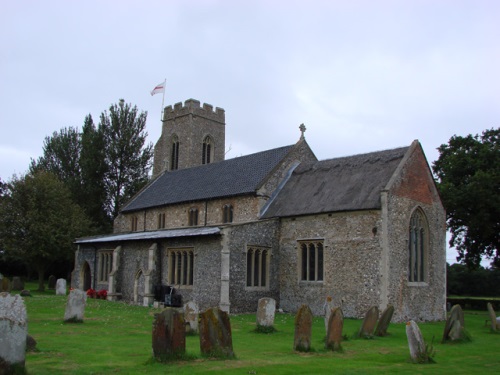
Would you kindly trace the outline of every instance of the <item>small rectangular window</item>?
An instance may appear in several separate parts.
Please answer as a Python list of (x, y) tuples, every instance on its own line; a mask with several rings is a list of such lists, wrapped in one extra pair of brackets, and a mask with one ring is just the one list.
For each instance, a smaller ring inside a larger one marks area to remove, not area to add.
[(191, 208), (189, 211), (188, 225), (190, 226), (194, 226), (198, 225), (198, 209), (194, 208)]
[(166, 215), (165, 213), (162, 213), (158, 214), (158, 229), (164, 229), (165, 227), (165, 221)]

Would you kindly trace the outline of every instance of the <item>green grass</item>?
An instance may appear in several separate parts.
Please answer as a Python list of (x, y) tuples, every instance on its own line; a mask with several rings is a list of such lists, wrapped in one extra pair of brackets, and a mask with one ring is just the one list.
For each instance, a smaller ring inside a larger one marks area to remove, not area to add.
[(344, 319), (344, 333), (350, 338), (342, 343), (343, 352), (331, 352), (324, 348), (324, 322), (322, 318), (314, 318), (312, 351), (308, 353), (293, 352), (294, 316), (287, 314), (277, 314), (275, 321), (276, 332), (265, 334), (256, 332), (255, 314), (231, 315), (231, 321), (235, 359), (225, 360), (206, 359), (201, 356), (199, 346), (199, 336), (186, 336), (186, 360), (161, 364), (152, 359), (152, 340), (151, 336), (153, 315), (160, 310), (101, 300), (88, 299), (86, 308), (84, 324), (63, 323), (66, 296), (55, 296), (54, 290), (42, 293), (33, 292), (33, 297), (25, 297), (28, 314), (29, 333), (37, 340), (38, 351), (26, 354), (26, 366), (29, 374), (204, 374), (368, 374), (463, 374), (496, 372), (500, 366), (500, 334), (491, 333), (484, 321), (489, 318), (487, 312), (465, 312), (466, 327), (472, 338), (471, 342), (456, 344), (440, 344), (445, 322), (419, 324), (426, 341), (430, 343), (434, 336), (435, 363), (423, 365), (410, 363), (404, 324), (390, 324), (388, 337), (368, 339), (354, 339), (362, 321), (351, 319)]

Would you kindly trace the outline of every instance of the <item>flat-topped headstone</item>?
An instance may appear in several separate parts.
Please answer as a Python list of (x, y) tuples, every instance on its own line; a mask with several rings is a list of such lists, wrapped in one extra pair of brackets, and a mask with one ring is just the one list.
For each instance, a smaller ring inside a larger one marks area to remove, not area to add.
[(189, 332), (197, 333), (198, 332), (198, 328), (199, 308), (195, 301), (188, 301), (184, 306), (184, 318), (186, 327), (186, 331)]
[(84, 317), (84, 313), (86, 302), (87, 296), (85, 292), (77, 289), (74, 289), (70, 291), (67, 302), (66, 307), (64, 318), (64, 322), (74, 322), (76, 323), (83, 322)]
[(185, 336), (185, 329), (184, 312), (178, 308), (168, 307), (160, 313), (155, 315), (152, 332), (152, 342), (153, 354), (156, 359), (163, 362), (176, 358), (185, 354), (186, 347)]
[(223, 357), (230, 358), (234, 357), (231, 328), (229, 317), (228, 313), (217, 308), (211, 308), (200, 314), (199, 319), (200, 347), (201, 354), (205, 356), (216, 357)]
[(332, 310), (335, 308), (333, 301), (333, 298), (330, 296), (328, 296), (325, 301), (324, 307), (323, 308), (324, 312), (324, 316), (325, 332), (328, 332), (329, 321)]
[(343, 313), (340, 307), (332, 309), (329, 320), (325, 347), (331, 350), (336, 351), (341, 350), (341, 342), (343, 337), (342, 333), (343, 327)]
[(381, 315), (376, 327), (375, 331), (375, 335), (378, 336), (386, 336), (387, 334), (388, 327), (392, 318), (394, 311), (394, 306), (392, 305), (388, 305), (384, 310)]
[(274, 323), (276, 307), (276, 301), (272, 298), (262, 298), (258, 300), (258, 305), (256, 317), (256, 322), (258, 326), (269, 327), (273, 327)]
[(14, 276), (12, 280), (11, 286), (11, 290), (14, 291), (22, 291), (24, 288), (24, 283), (20, 277), (18, 276)]
[(23, 298), (18, 295), (12, 296), (8, 293), (4, 292), (0, 294), (0, 374), (23, 373), (25, 365), (26, 340), (27, 336), (27, 316)]
[(369, 337), (373, 336), (374, 330), (378, 320), (379, 315), (379, 311), (377, 306), (373, 306), (366, 313), (359, 331), (358, 333), (358, 337)]
[(452, 308), (446, 322), (443, 334), (442, 343), (450, 340), (454, 341), (465, 338), (465, 329), (464, 314), (462, 309), (460, 305), (456, 303)]
[(59, 279), (57, 279), (56, 286), (56, 295), (66, 295), (67, 289), (66, 284), (66, 280), (61, 278)]
[(51, 290), (55, 289), (56, 285), (56, 277), (54, 275), (50, 275), (48, 279), (48, 289), (52, 289)]
[(492, 305), (489, 301), (487, 304), (487, 307), (491, 323), (491, 330), (494, 332), (500, 329), (500, 324), (497, 317)]
[(311, 344), (312, 326), (313, 316), (309, 306), (303, 304), (299, 309), (295, 317), (295, 323), (294, 346), (294, 350), (299, 351), (309, 351), (311, 348)]
[(425, 348), (425, 343), (422, 336), (421, 332), (417, 324), (412, 320), (406, 324), (406, 332), (410, 353), (410, 357), (412, 362), (416, 363), (421, 361), (422, 355)]

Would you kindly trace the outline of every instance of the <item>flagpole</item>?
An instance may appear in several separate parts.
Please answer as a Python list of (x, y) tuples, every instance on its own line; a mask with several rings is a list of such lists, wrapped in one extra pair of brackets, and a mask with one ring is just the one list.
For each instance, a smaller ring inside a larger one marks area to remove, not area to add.
[(163, 90), (162, 102), (161, 111), (161, 120), (163, 123), (164, 111), (164, 100), (165, 92), (166, 78), (164, 79)]

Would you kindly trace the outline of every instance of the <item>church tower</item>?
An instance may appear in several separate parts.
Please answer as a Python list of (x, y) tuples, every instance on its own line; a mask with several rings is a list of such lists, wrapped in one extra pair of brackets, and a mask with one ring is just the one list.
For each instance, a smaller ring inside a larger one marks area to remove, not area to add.
[(199, 100), (190, 99), (185, 101), (184, 106), (181, 102), (171, 106), (164, 107), (162, 133), (155, 146), (154, 154), (153, 177), (157, 176), (164, 171), (183, 169), (224, 160), (225, 148), (225, 111), (217, 106), (214, 110), (212, 105), (204, 103), (201, 108)]

